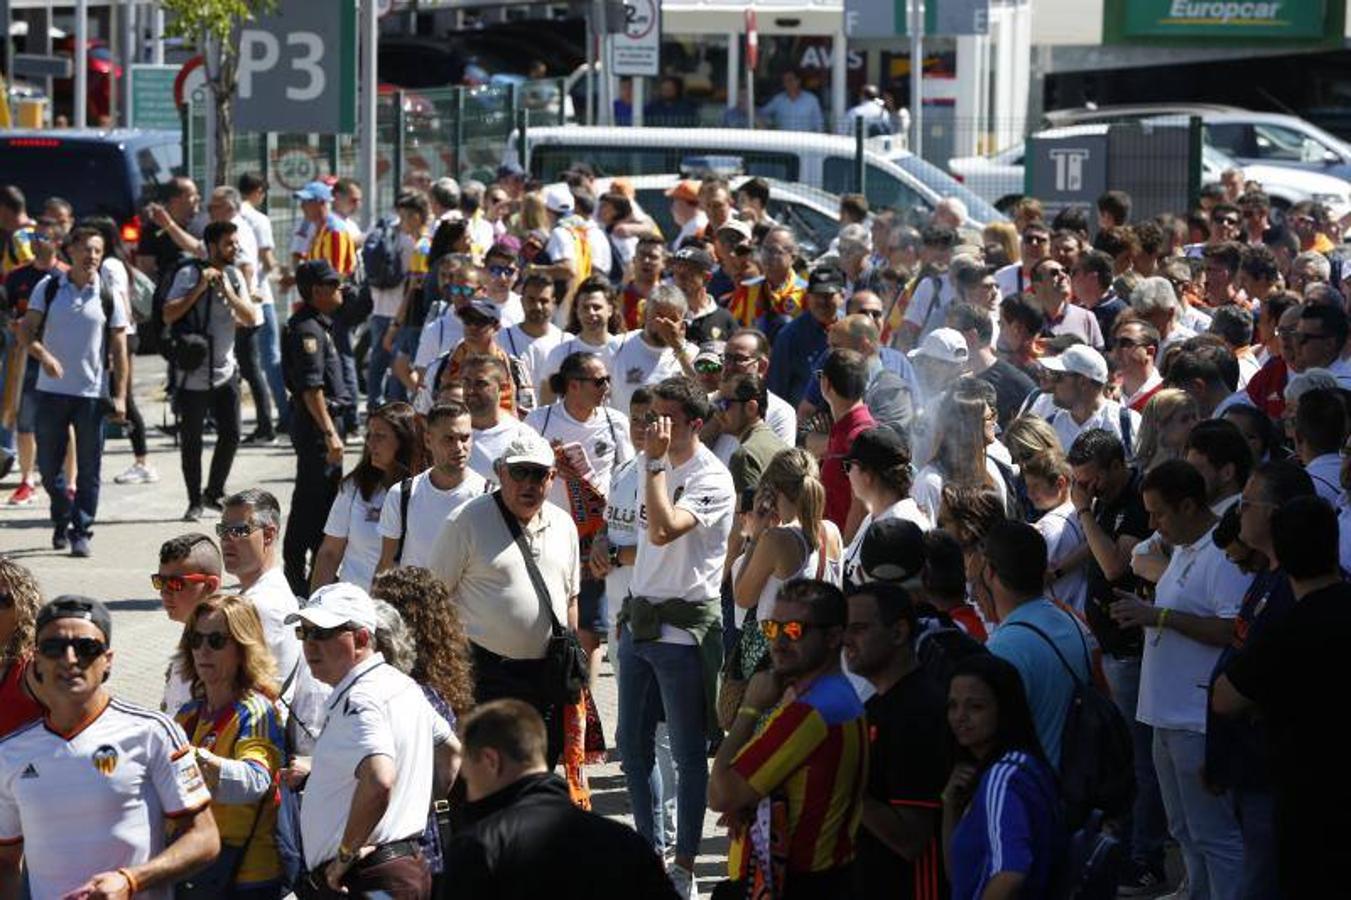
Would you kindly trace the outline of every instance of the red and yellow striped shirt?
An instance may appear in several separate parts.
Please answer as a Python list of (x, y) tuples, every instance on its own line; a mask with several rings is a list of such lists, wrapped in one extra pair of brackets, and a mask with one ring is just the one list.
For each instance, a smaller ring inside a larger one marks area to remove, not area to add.
[(304, 258), (308, 260), (326, 259), (339, 274), (345, 278), (352, 275), (356, 268), (356, 244), (341, 220), (331, 213), (323, 225), (315, 232)]
[[(837, 672), (817, 678), (802, 695), (788, 699), (767, 716), (756, 735), (740, 750), (731, 766), (763, 797), (773, 794), (786, 798), (788, 813), (788, 872), (819, 872), (850, 864), (854, 860), (855, 842), (867, 780), (868, 731), (864, 709), (848, 680)], [(752, 854), (748, 830), (734, 835), (727, 862), (732, 879), (746, 879)]]

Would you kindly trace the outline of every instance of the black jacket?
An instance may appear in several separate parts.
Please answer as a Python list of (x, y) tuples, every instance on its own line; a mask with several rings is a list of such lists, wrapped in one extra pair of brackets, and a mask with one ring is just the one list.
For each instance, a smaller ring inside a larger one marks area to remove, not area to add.
[(553, 900), (634, 900), (674, 900), (677, 896), (654, 850), (628, 826), (576, 808), (569, 799), (566, 782), (551, 774), (529, 775), (483, 799), (465, 806), (468, 828), (452, 840), (445, 854), (445, 872), (458, 900), (533, 900), (544, 895)]

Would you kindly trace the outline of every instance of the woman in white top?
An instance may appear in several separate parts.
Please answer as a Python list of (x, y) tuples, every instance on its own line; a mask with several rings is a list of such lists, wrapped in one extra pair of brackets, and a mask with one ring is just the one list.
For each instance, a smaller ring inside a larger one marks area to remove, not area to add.
[(425, 469), (423, 441), (412, 405), (404, 402), (391, 402), (375, 410), (368, 419), (365, 445), (360, 462), (342, 482), (325, 524), (323, 541), (316, 556), (310, 584), (311, 591), (339, 580), (360, 586), (368, 591), (383, 549), (379, 523), (386, 493), (392, 485)]
[(892, 428), (878, 427), (862, 432), (842, 461), (853, 493), (863, 503), (868, 512), (860, 523), (844, 554), (843, 569), (845, 584), (860, 584), (864, 579), (858, 576), (859, 558), (866, 533), (874, 522), (896, 518), (913, 522), (922, 530), (929, 530), (933, 523), (909, 495), (914, 474), (908, 447)]
[(1196, 400), (1188, 392), (1175, 388), (1165, 388), (1158, 391), (1150, 398), (1143, 411), (1135, 450), (1135, 462), (1142, 472), (1148, 472), (1160, 463), (1172, 459), (1182, 459), (1185, 454), (1188, 434), (1199, 419)]
[(989, 486), (995, 489), (1007, 506), (1005, 483), (997, 463), (987, 455), (987, 445), (995, 442), (994, 431), (997, 419), (993, 405), (979, 388), (990, 385), (968, 377), (940, 403), (936, 413), (934, 449), (929, 461), (916, 476), (911, 495), (930, 521), (937, 521), (943, 489), (946, 485), (969, 487)]
[(837, 527), (824, 518), (825, 492), (815, 458), (802, 448), (791, 448), (777, 453), (761, 475), (754, 510), (748, 515), (749, 533), (743, 551), (746, 562), (734, 580), (734, 597), (737, 608), (756, 611), (756, 621), (771, 616), (773, 602), (782, 584), (795, 578), (818, 578), (838, 586), (842, 584), (843, 543)]

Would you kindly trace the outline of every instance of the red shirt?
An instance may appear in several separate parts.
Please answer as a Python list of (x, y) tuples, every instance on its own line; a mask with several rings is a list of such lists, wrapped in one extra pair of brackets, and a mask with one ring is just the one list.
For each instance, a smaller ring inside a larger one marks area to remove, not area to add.
[(0, 737), (6, 736), (26, 724), (40, 718), (43, 713), (43, 707), (27, 693), (23, 686), (24, 674), (30, 660), (27, 656), (11, 664), (0, 679)]
[(842, 464), (843, 458), (851, 448), (857, 435), (877, 425), (867, 407), (860, 403), (832, 425), (829, 435), (826, 455), (822, 465), (822, 479), (826, 494), (825, 516), (844, 532), (853, 497), (852, 490)]
[(948, 614), (955, 624), (962, 628), (968, 635), (982, 643), (986, 642), (988, 634), (984, 624), (975, 608), (968, 604), (964, 603), (949, 610)]
[(1279, 420), (1285, 409), (1284, 389), (1288, 381), (1289, 373), (1283, 357), (1272, 357), (1262, 367), (1248, 382), (1245, 389), (1253, 404), (1274, 420)]

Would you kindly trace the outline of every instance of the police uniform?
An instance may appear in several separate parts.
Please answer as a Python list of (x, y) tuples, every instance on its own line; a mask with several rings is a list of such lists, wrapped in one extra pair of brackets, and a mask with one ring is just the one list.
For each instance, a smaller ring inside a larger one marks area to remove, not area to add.
[[(332, 336), (333, 319), (308, 302), (288, 320), (283, 337), (282, 361), (285, 384), (293, 399), (293, 419), (290, 436), (296, 454), (297, 466), (289, 517), (283, 543), (284, 570), (293, 591), (300, 596), (308, 595), (308, 554), (316, 553), (322, 541), (324, 523), (337, 493), (341, 477), (341, 466), (328, 463), (324, 427), (313, 418), (300, 395), (306, 390), (320, 387), (331, 419), (338, 428), (343, 412), (353, 404), (343, 377), (340, 358)], [(336, 275), (326, 261), (308, 261), (301, 266), (307, 276), (313, 274), (315, 283), (327, 282), (329, 274)]]

